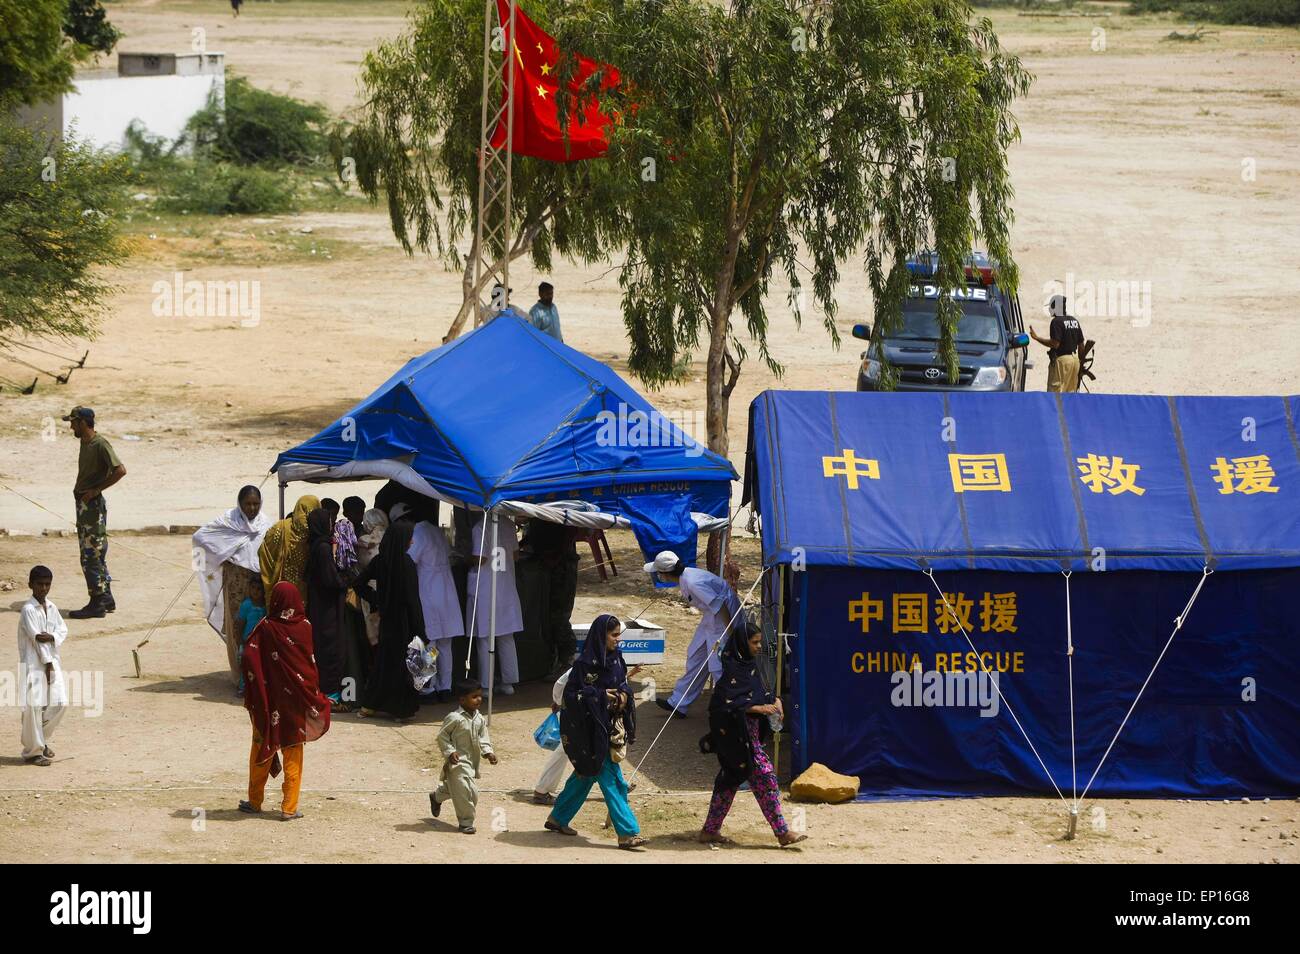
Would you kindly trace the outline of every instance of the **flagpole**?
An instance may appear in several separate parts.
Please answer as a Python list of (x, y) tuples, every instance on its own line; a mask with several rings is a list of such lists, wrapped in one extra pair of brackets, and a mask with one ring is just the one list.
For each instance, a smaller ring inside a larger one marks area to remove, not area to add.
[(509, 0), (509, 26), (507, 39), (511, 48), (505, 51), (508, 65), (505, 78), (506, 84), (507, 118), (505, 146), (505, 197), (503, 223), (503, 255), (501, 265), (502, 282), (505, 292), (503, 309), (509, 306), (510, 283), (509, 278), (510, 253), (511, 249), (512, 167), (515, 96), (515, 76), (516, 56), (512, 55), (517, 44), (516, 22), (517, 18), (517, 0)]
[[(508, 0), (509, 12), (506, 23), (501, 23), (496, 0), (485, 0), (479, 175), (474, 247), (472, 251), (475, 257), (473, 294), (477, 300), (474, 326), (481, 325), (486, 320), (481, 295), (493, 277), (505, 288), (508, 300), (511, 235), (513, 124), (516, 75), (514, 47), (517, 0)], [(501, 149), (491, 146), (493, 131), (504, 124), (505, 140)], [(498, 36), (504, 58), (498, 69), (494, 54)]]

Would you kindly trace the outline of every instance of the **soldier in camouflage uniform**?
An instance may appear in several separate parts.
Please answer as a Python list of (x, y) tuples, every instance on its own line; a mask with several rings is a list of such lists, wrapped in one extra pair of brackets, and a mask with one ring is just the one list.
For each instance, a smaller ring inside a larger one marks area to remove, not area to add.
[(92, 409), (78, 406), (62, 419), (71, 422), (72, 433), (80, 440), (78, 475), (74, 491), (80, 557), (90, 599), (86, 607), (69, 612), (68, 617), (79, 619), (103, 617), (117, 608), (111, 590), (111, 579), (106, 565), (107, 535), (107, 506), (102, 492), (115, 484), (125, 475), (126, 471), (109, 442), (95, 431), (95, 415)]

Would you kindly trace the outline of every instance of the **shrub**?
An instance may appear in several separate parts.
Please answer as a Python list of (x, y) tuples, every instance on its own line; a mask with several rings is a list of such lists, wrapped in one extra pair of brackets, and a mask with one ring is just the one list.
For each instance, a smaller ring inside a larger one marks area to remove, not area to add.
[(162, 211), (219, 214), (265, 214), (291, 211), (294, 205), (295, 191), (292, 178), (276, 171), (253, 166), (199, 160), (182, 162), (158, 184), (163, 191), (155, 202), (155, 207)]
[(1300, 24), (1300, 0), (1132, 0), (1130, 10), (1135, 13), (1176, 12), (1182, 19), (1221, 23), (1264, 26)]
[(188, 132), (197, 151), (206, 151), (214, 158), (246, 165), (286, 165), (305, 166), (319, 164), (328, 151), (324, 129), (329, 120), (328, 112), (320, 105), (305, 103), (292, 97), (259, 89), (253, 86), (244, 77), (232, 76), (226, 82), (224, 108), (215, 100), (189, 120)]

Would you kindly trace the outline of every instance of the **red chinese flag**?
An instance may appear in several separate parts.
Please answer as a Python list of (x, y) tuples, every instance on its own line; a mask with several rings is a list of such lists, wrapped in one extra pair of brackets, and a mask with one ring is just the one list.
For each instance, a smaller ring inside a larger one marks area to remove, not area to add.
[[(578, 93), (582, 86), (593, 74), (603, 72), (600, 90), (610, 89), (620, 82), (618, 71), (612, 66), (578, 56), (578, 69), (568, 87), (571, 95), (568, 111), (568, 152), (555, 101), (559, 69), (560, 51), (554, 39), (542, 30), (517, 5), (515, 14), (517, 39), (510, 35), (510, 12), (508, 0), (497, 0), (497, 8), (509, 55), (514, 57), (515, 96), (513, 122), (512, 153), (559, 162), (574, 161), (602, 156), (608, 150), (608, 128), (614, 120), (600, 111), (599, 98), (590, 92)], [(503, 148), (506, 140), (506, 121), (504, 115), (493, 132), (490, 143), (493, 148)], [(507, 65), (503, 62), (503, 81), (507, 75)]]

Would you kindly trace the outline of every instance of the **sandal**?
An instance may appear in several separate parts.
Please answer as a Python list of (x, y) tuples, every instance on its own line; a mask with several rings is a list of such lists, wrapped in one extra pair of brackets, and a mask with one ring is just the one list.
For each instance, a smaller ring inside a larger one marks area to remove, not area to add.
[(544, 824), (544, 828), (548, 831), (570, 836), (575, 836), (579, 833), (574, 829), (566, 825), (562, 825), (548, 817)]
[(302, 812), (296, 810), (293, 814), (287, 814), (281, 811), (280, 821), (288, 821), (304, 817)]
[(31, 760), (31, 764), (44, 767), (50, 766), (52, 763), (49, 758), (42, 754), (43, 755), (38, 756)]
[(796, 834), (788, 832), (786, 838), (778, 838), (779, 844), (782, 848), (794, 845), (807, 840), (808, 836), (805, 834)]
[(618, 848), (626, 850), (634, 850), (644, 846), (648, 843), (647, 839), (639, 835), (636, 835), (625, 841), (620, 839), (618, 843)]
[(243, 813), (254, 814), (261, 813), (261, 808), (255, 808), (248, 800), (241, 800), (238, 805), (238, 810)]
[(555, 797), (549, 793), (533, 791), (532, 796), (532, 800), (534, 804), (541, 805), (553, 805), (555, 802)]

